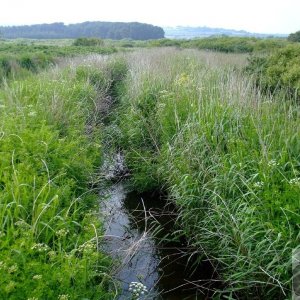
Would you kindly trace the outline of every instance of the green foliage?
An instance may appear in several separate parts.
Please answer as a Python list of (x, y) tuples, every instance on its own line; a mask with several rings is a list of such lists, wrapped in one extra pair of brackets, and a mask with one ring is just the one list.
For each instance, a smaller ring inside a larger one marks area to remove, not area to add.
[(188, 40), (170, 39), (163, 39), (155, 40), (147, 42), (147, 45), (151, 47), (158, 47), (173, 46), (185, 48), (193, 48), (200, 49), (209, 50), (228, 53), (241, 53), (264, 52), (269, 52), (275, 49), (282, 48), (289, 43), (284, 39), (266, 38), (264, 39), (244, 37), (237, 37), (215, 36), (207, 38), (200, 38)]
[(300, 31), (296, 31), (298, 32), (292, 33), (288, 36), (288, 40), (292, 42), (300, 42)]
[(149, 46), (154, 47), (162, 47), (177, 46), (181, 46), (185, 44), (185, 41), (181, 40), (171, 39), (164, 38), (166, 39), (162, 39), (150, 41), (148, 42)]
[(119, 126), (116, 132), (119, 145), (124, 151), (127, 163), (132, 173), (132, 184), (141, 191), (162, 186), (168, 189), (170, 198), (174, 200), (180, 212), (179, 222), (181, 234), (186, 236), (195, 249), (199, 249), (199, 254), (206, 253), (216, 265), (223, 281), (231, 292), (237, 292), (244, 299), (287, 299), (290, 293), (292, 272), (290, 260), (292, 249), (299, 247), (299, 233), (300, 213), (299, 209), (300, 189), (300, 147), (299, 106), (292, 101), (283, 101), (278, 97), (269, 98), (257, 92), (251, 84), (251, 80), (236, 69), (220, 67), (219, 61), (228, 59), (227, 55), (215, 54), (215, 62), (211, 61), (206, 65), (198, 53), (167, 51), (169, 52), (147, 53), (132, 58), (134, 63), (128, 79), (126, 92), (118, 109), (116, 124)]
[[(100, 96), (98, 90), (85, 78), (70, 70), (66, 70), (57, 74), (33, 76), (25, 80), (11, 83), (0, 91), (0, 233), (0, 274), (1, 280), (0, 299), (112, 299), (113, 295), (109, 291), (111, 284), (108, 274), (110, 263), (109, 259), (98, 250), (102, 225), (93, 210), (96, 198), (88, 189), (95, 167), (99, 165), (100, 147), (97, 128), (91, 117), (94, 113), (96, 99)], [(33, 61), (24, 56), (23, 63), (26, 68), (32, 68)], [(85, 134), (87, 123), (94, 128), (88, 136)]]
[(291, 94), (295, 94), (298, 98), (300, 95), (300, 45), (289, 45), (267, 56), (261, 57), (254, 56), (249, 59), (249, 64), (246, 69), (249, 73), (253, 74), (255, 78), (258, 85), (265, 90), (269, 90), (272, 92), (276, 92), (280, 89)]
[(74, 46), (102, 46), (104, 45), (104, 41), (98, 38), (77, 38), (73, 43)]

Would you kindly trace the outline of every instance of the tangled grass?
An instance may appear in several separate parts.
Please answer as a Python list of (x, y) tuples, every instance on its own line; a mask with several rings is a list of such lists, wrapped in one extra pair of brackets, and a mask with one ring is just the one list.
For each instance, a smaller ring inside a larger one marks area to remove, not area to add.
[(242, 72), (243, 64), (240, 56), (236, 56), (236, 64), (233, 56), (218, 53), (210, 54), (194, 51), (181, 51), (169, 49), (134, 52), (129, 58), (130, 75), (117, 112), (115, 138), (118, 145), (124, 149), (127, 163), (132, 172), (132, 182), (136, 188), (142, 191), (164, 186), (180, 211), (179, 223), (180, 231), (200, 253), (206, 253), (217, 267), (227, 288), (226, 292), (230, 291), (243, 299), (285, 299), (290, 296), (291, 284), (291, 257), (292, 249), (299, 247), (300, 147), (299, 107), (295, 99), (276, 95), (270, 97), (257, 90), (251, 79)]

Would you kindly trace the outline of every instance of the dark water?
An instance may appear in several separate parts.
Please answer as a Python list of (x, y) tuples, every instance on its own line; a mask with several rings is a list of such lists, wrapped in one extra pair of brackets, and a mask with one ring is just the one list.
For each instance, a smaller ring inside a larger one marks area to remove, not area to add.
[(211, 294), (210, 290), (215, 286), (216, 275), (211, 264), (203, 257), (199, 264), (199, 254), (192, 256), (192, 249), (188, 249), (184, 240), (175, 241), (172, 233), (176, 230), (174, 220), (177, 216), (172, 205), (166, 205), (166, 200), (160, 195), (156, 193), (139, 195), (135, 193), (128, 193), (121, 182), (111, 187), (106, 200), (101, 204), (101, 214), (106, 218), (105, 233), (105, 250), (118, 260), (119, 264), (113, 272), (115, 278), (121, 282), (123, 291), (120, 300), (130, 299), (129, 284), (134, 281), (141, 282), (147, 287), (149, 292), (142, 299), (163, 299), (168, 300), (201, 299), (211, 299)]

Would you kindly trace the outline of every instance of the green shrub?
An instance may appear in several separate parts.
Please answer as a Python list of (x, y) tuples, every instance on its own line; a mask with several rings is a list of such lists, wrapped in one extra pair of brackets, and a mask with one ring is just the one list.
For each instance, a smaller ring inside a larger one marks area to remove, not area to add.
[(190, 40), (164, 39), (150, 41), (144, 44), (144, 46), (155, 47), (161, 47), (172, 46), (186, 48), (194, 48), (229, 53), (243, 53), (264, 52), (268, 53), (276, 49), (282, 48), (289, 43), (284, 39), (266, 38), (265, 39), (246, 37), (239, 37), (217, 36), (213, 36), (206, 38), (197, 38)]
[(78, 38), (74, 41), (73, 45), (76, 46), (104, 46), (104, 41), (102, 39), (98, 38)]
[(298, 97), (300, 96), (300, 45), (289, 45), (267, 56), (261, 57), (254, 56), (249, 59), (249, 64), (246, 69), (249, 73), (254, 75), (255, 78), (258, 85), (265, 90), (268, 90), (272, 92), (282, 90)]

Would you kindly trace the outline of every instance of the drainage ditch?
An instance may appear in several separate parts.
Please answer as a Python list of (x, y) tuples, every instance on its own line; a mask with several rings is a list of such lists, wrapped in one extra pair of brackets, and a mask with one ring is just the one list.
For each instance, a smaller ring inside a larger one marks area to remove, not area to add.
[(104, 250), (108, 253), (118, 262), (113, 272), (114, 276), (121, 284), (122, 292), (118, 300), (132, 299), (129, 287), (130, 282), (139, 282), (146, 286), (148, 291), (141, 299), (183, 300), (196, 299), (210, 299), (218, 281), (216, 272), (207, 258), (199, 258), (199, 253), (194, 255), (184, 239), (174, 239), (175, 222), (177, 215), (173, 205), (167, 202), (166, 197), (156, 192), (141, 195), (128, 190), (125, 183), (120, 182), (112, 185), (104, 194), (106, 198), (101, 204), (101, 214), (105, 221), (105, 233)]

